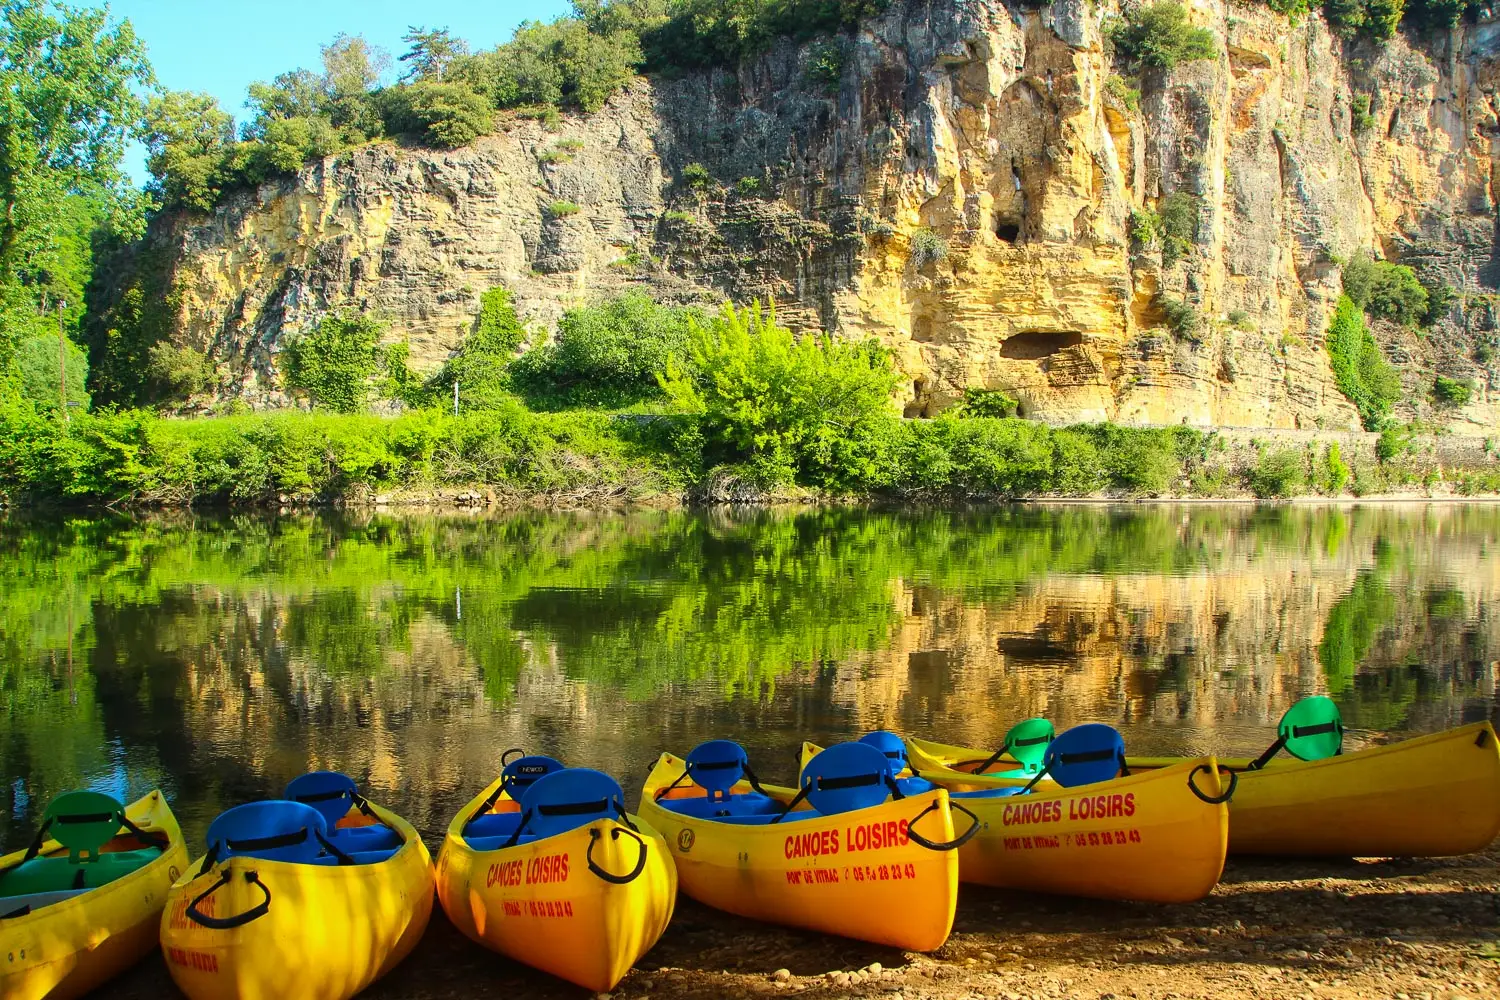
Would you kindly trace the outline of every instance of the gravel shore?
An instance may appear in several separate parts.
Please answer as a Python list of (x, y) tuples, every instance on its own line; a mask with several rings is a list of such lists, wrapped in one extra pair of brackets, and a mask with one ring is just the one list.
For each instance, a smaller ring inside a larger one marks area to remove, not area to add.
[[(1211, 897), (1197, 904), (1170, 906), (1111, 903), (1029, 895), (964, 886), (952, 937), (941, 950), (927, 956), (741, 920), (683, 899), (664, 939), (615, 990), (612, 998), (877, 997), (887, 1000), (1019, 1000), (1164, 1000), (1194, 998), (1464, 1000), (1500, 997), (1500, 845), (1498, 840), (1486, 853), (1451, 859), (1340, 861), (1232, 860)], [(364, 995), (371, 1000), (445, 1000), (470, 996), (579, 1000), (589, 994), (471, 945), (438, 912), (414, 956)], [(157, 998), (176, 994), (158, 956), (110, 987), (116, 998)]]

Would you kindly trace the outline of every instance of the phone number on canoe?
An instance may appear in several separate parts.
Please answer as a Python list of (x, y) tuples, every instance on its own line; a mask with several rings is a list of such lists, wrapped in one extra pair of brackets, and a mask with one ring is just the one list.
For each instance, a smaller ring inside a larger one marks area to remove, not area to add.
[(915, 864), (903, 864), (857, 865), (840, 870), (831, 868), (814, 868), (786, 871), (785, 876), (788, 884), (809, 886), (821, 884), (836, 884), (843, 882), (899, 881), (917, 878)]
[(1141, 835), (1138, 829), (1080, 833), (1064, 833), (1056, 835), (1037, 835), (1022, 837), (1006, 837), (1003, 842), (1005, 850), (1021, 850), (1120, 846), (1141, 843)]

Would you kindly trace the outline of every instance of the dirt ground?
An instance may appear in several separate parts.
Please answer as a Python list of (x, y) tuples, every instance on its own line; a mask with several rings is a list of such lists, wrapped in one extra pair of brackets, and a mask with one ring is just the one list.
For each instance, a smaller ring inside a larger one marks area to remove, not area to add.
[[(682, 899), (668, 933), (614, 992), (613, 998), (822, 997), (877, 997), (886, 1000), (1006, 1000), (1219, 998), (1447, 1000), (1500, 997), (1500, 844), (1498, 840), (1486, 853), (1454, 859), (1320, 862), (1231, 860), (1215, 893), (1198, 904), (1173, 906), (1109, 903), (964, 887), (951, 940), (934, 955), (915, 954), (751, 922)], [(425, 939), (409, 960), (364, 995), (371, 1000), (444, 1000), (468, 996), (580, 1000), (590, 995), (468, 943), (436, 909)], [(159, 955), (106, 989), (118, 1000), (170, 997), (176, 994)]]

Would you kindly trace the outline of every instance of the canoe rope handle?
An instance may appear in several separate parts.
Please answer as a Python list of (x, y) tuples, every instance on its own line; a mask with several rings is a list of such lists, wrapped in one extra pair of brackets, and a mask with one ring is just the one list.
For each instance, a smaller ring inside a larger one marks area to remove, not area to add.
[(934, 851), (947, 851), (954, 850), (964, 845), (977, 833), (982, 823), (976, 815), (958, 802), (950, 800), (950, 807), (970, 816), (971, 824), (968, 830), (953, 840), (945, 843), (931, 841), (920, 834), (914, 828), (917, 822), (929, 812), (934, 811), (937, 807), (937, 801), (931, 803), (908, 822), (908, 837), (921, 846)]
[(523, 748), (516, 747), (508, 749), (502, 754), (501, 762), (503, 767), (511, 763), (511, 755), (514, 754), (518, 757), (525, 756), (526, 752)]
[(266, 914), (270, 909), (271, 895), (269, 889), (260, 879), (256, 871), (245, 872), (245, 882), (256, 885), (263, 894), (264, 898), (258, 905), (238, 915), (222, 918), (205, 915), (197, 909), (198, 905), (219, 889), (229, 884), (231, 877), (230, 871), (225, 870), (214, 884), (191, 901), (185, 911), (185, 915), (199, 925), (213, 930), (224, 930), (233, 929), (247, 924)]
[(1213, 805), (1223, 804), (1230, 801), (1237, 787), (1238, 775), (1233, 769), (1224, 768), (1229, 777), (1228, 789), (1221, 794), (1216, 796), (1207, 795), (1196, 785), (1194, 778), (1200, 772), (1209, 772), (1213, 770), (1208, 764), (1200, 764), (1190, 772), (1187, 781), (1188, 787), (1199, 799), (1208, 804)]
[(602, 838), (598, 828), (590, 828), (590, 842), (586, 854), (586, 859), (589, 869), (597, 876), (606, 882), (617, 885), (625, 885), (635, 880), (643, 872), (647, 858), (647, 847), (643, 839), (633, 831), (619, 826), (611, 827), (611, 838), (616, 841), (622, 833), (636, 840), (640, 848), (638, 860), (632, 871), (625, 875), (616, 875), (601, 868), (593, 859), (593, 851), (595, 844)]

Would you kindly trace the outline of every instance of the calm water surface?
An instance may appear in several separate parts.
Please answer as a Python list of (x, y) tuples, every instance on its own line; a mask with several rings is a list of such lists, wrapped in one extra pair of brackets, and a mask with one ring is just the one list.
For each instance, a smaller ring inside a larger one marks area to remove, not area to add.
[(1296, 506), (1168, 505), (903, 512), (857, 510), (512, 514), (480, 517), (318, 516), (0, 521), (0, 837), (9, 848), (26, 842), (50, 796), (86, 784), (125, 798), (162, 786), (194, 842), (221, 808), (271, 794), (308, 768), (341, 768), (432, 835), (499, 770), (501, 753), (514, 745), (615, 772), (633, 799), (655, 754), (721, 735), (745, 742), (762, 777), (791, 780), (800, 739), (840, 740), (877, 727), (991, 748), (1015, 719), (1045, 714), (1061, 726), (1107, 720), (1141, 753), (1256, 753), (1270, 741), (1278, 715), (1300, 695), (1326, 692), (1339, 702), (1356, 746), (1497, 716), (1496, 677), (1500, 646), (1500, 507), (1485, 505)]

